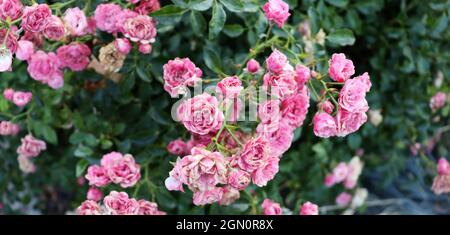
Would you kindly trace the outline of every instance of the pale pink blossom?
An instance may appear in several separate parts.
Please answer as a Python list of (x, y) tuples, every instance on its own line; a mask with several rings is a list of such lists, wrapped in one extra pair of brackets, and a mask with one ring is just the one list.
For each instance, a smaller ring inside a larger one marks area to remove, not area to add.
[(4, 98), (9, 101), (13, 101), (13, 97), (15, 92), (14, 89), (8, 88), (4, 90), (3, 93)]
[(204, 94), (198, 95), (190, 99), (186, 100), (178, 107), (177, 111), (178, 119), (182, 122), (186, 129), (193, 133), (204, 135), (215, 132), (219, 130), (223, 124), (224, 120), (224, 116), (223, 112), (219, 108), (217, 98), (206, 93)]
[(297, 64), (295, 68), (296, 76), (296, 80), (299, 85), (302, 86), (307, 83), (310, 79), (311, 77), (311, 72), (309, 68), (301, 64)]
[(350, 204), (348, 203), (350, 203), (352, 199), (352, 195), (346, 192), (344, 192), (342, 193), (337, 196), (335, 201), (337, 205), (344, 207), (348, 205)]
[(267, 139), (261, 136), (261, 137), (254, 138), (247, 142), (244, 146), (238, 157), (238, 166), (243, 170), (247, 172), (252, 173), (265, 165), (270, 157), (270, 147), (269, 143)]
[(367, 122), (367, 116), (364, 112), (360, 112), (350, 113), (343, 109), (340, 109), (337, 113), (335, 118), (337, 127), (337, 131), (336, 135), (342, 137), (347, 135), (356, 131), (366, 122)]
[(334, 109), (334, 107), (333, 103), (328, 100), (326, 100), (318, 104), (318, 108), (320, 112), (321, 111), (325, 112), (329, 114), (333, 114), (332, 113)]
[(294, 135), (293, 131), (294, 131), (293, 127), (288, 124), (284, 119), (283, 121), (279, 122), (277, 128), (274, 130), (270, 131), (269, 128), (265, 127), (265, 124), (261, 123), (257, 126), (257, 136), (264, 136), (268, 140), (270, 148), (270, 155), (274, 157), (280, 157), (290, 148)]
[(33, 96), (31, 92), (14, 91), (12, 102), (19, 107), (23, 107), (29, 103), (32, 99)]
[(85, 69), (88, 65), (90, 61), (91, 50), (87, 45), (77, 42), (62, 46), (57, 49), (57, 55), (61, 63), (61, 67), (69, 68), (74, 71), (81, 71)]
[(288, 64), (281, 72), (277, 74), (271, 73), (266, 73), (263, 77), (263, 88), (267, 91), (270, 87), (270, 94), (277, 97), (282, 99), (298, 92), (300, 88), (305, 88), (299, 85), (295, 79), (295, 73), (291, 65)]
[(324, 184), (326, 187), (330, 187), (334, 185), (336, 183), (335, 178), (333, 174), (330, 174), (326, 175), (324, 180)]
[(282, 72), (284, 68), (288, 63), (287, 57), (282, 53), (276, 49), (275, 49), (266, 60), (266, 65), (268, 70), (272, 73), (278, 74), (278, 73)]
[(22, 10), (23, 6), (20, 0), (0, 0), (0, 19), (4, 20), (5, 22), (8, 18), (12, 21), (13, 21), (19, 18), (22, 14)]
[(141, 44), (147, 44), (155, 42), (156, 32), (155, 21), (147, 15), (139, 15), (132, 18), (127, 19), (124, 23), (123, 28), (124, 32), (124, 36), (128, 38), (134, 42), (138, 42)]
[(337, 82), (344, 82), (348, 79), (355, 73), (355, 69), (352, 61), (348, 59), (347, 60), (345, 55), (341, 53), (337, 54), (333, 54), (331, 59), (329, 61), (329, 69), (328, 71), (330, 78)]
[(166, 215), (166, 212), (160, 211), (158, 208), (158, 207), (157, 203), (148, 201), (142, 199), (138, 201), (139, 207), (138, 215)]
[(57, 89), (62, 87), (64, 83), (63, 74), (60, 68), (61, 64), (59, 59), (55, 53), (51, 52), (47, 54), (42, 51), (38, 51), (31, 56), (28, 62), (28, 72), (33, 79), (41, 82), (48, 85), (54, 89)]
[(335, 120), (331, 115), (325, 112), (320, 112), (322, 113), (316, 113), (316, 114), (313, 119), (313, 123), (314, 127), (313, 129), (316, 136), (323, 138), (328, 138), (332, 136), (336, 135), (337, 128)]
[(277, 203), (269, 199), (265, 199), (262, 204), (261, 206), (263, 209), (263, 214), (266, 215), (282, 215), (282, 209), (279, 203)]
[(434, 111), (439, 109), (445, 106), (446, 100), (447, 95), (443, 92), (437, 92), (430, 100), (430, 108)]
[(47, 20), (48, 22), (43, 32), (43, 35), (48, 39), (58, 41), (62, 39), (64, 37), (65, 33), (65, 27), (63, 21), (58, 17), (53, 15), (47, 18)]
[(73, 8), (69, 8), (65, 11), (63, 19), (66, 27), (71, 36), (82, 36), (86, 34), (87, 33), (88, 21), (86, 16), (84, 12), (77, 7)]
[(223, 192), (223, 193), (220, 200), (219, 199), (219, 204), (225, 206), (229, 205), (233, 203), (240, 198), (240, 191), (232, 187), (226, 186), (221, 188)]
[(129, 40), (125, 38), (116, 38), (114, 42), (114, 45), (118, 52), (119, 52), (125, 55), (129, 54), (132, 48), (132, 46)]
[(356, 77), (356, 78), (346, 80), (343, 87), (340, 92), (338, 101), (340, 108), (345, 110), (351, 113), (361, 112), (365, 112), (369, 109), (368, 104), (366, 98), (365, 100), (367, 90), (370, 90), (370, 86), (367, 84), (368, 78), (368, 74), (364, 74), (367, 76)]
[(279, 170), (279, 164), (280, 158), (276, 157), (270, 157), (266, 162), (252, 173), (252, 180), (254, 184), (260, 187), (262, 187), (266, 186), (267, 182), (273, 179), (278, 172)]
[(281, 106), (281, 111), (282, 117), (291, 127), (296, 128), (302, 126), (308, 112), (309, 104), (309, 93), (306, 86), (300, 92), (294, 95), (288, 97), (282, 101)]
[(254, 59), (250, 59), (247, 63), (246, 68), (248, 72), (253, 74), (258, 72), (260, 68), (260, 66), (259, 62)]
[(102, 210), (99, 204), (95, 201), (90, 200), (86, 200), (77, 208), (76, 213), (79, 215), (100, 215), (102, 214)]
[(94, 20), (95, 18), (96, 25), (99, 30), (108, 32), (109, 33), (113, 33), (117, 32), (120, 28), (118, 28), (117, 22), (120, 18), (117, 16), (121, 15), (122, 9), (119, 5), (112, 3), (106, 3), (104, 4), (99, 4), (96, 8), (94, 15)]
[(239, 190), (243, 190), (249, 185), (251, 181), (251, 177), (249, 173), (245, 171), (238, 169), (235, 170), (230, 172), (229, 176), (228, 177), (228, 184), (234, 188), (238, 189)]
[(289, 5), (283, 1), (281, 0), (269, 0), (263, 7), (264, 13), (268, 20), (273, 22), (279, 26), (281, 28), (284, 24), (290, 15), (289, 10)]
[(301, 207), (300, 211), (300, 215), (318, 215), (318, 207), (317, 205), (312, 203), (308, 201), (309, 202), (304, 203)]
[(353, 157), (348, 164), (348, 172), (346, 177), (344, 180), (344, 187), (348, 189), (351, 189), (355, 187), (357, 183), (359, 177), (361, 173), (363, 168), (363, 164), (359, 157)]
[(187, 86), (193, 86), (197, 82), (201, 80), (202, 72), (199, 68), (196, 67), (194, 63), (193, 64), (189, 58), (175, 58), (174, 60), (170, 60), (163, 66), (164, 72), (164, 88), (172, 97), (176, 97), (179, 94), (183, 94), (186, 92)]
[(349, 170), (349, 168), (347, 164), (343, 162), (341, 162), (333, 169), (333, 173), (335, 183), (339, 183), (345, 180), (348, 174)]
[(139, 52), (143, 54), (150, 54), (152, 50), (152, 45), (150, 44), (144, 44), (140, 43), (138, 48)]
[(181, 139), (177, 139), (172, 141), (167, 145), (167, 150), (171, 153), (178, 156), (188, 153), (187, 148), (187, 144)]
[(0, 46), (0, 72), (11, 71), (12, 69), (11, 67), (13, 58), (12, 55), (11, 51), (7, 48)]
[(9, 136), (13, 136), (17, 135), (20, 130), (20, 129), (19, 125), (13, 123), (8, 121), (0, 121), (0, 135)]
[(46, 150), (46, 144), (44, 141), (34, 138), (30, 133), (23, 138), (21, 140), (21, 145), (18, 147), (17, 152), (20, 155), (31, 158), (33, 157), (37, 157), (41, 152), (41, 151)]
[(49, 20), (48, 18), (52, 15), (50, 7), (46, 4), (34, 4), (36, 5), (24, 7), (25, 8), (23, 12), (22, 22), (22, 26), (25, 31), (29, 31), (34, 33), (41, 32), (47, 27)]
[(216, 187), (214, 188), (209, 190), (203, 191), (198, 191), (194, 192), (193, 197), (193, 204), (197, 206), (198, 206), (215, 203), (215, 202), (219, 202), (222, 199), (223, 195), (224, 192), (223, 192), (222, 188)]
[(217, 85), (215, 91), (219, 94), (224, 98), (236, 98), (240, 93), (243, 90), (242, 83), (238, 77), (236, 76), (230, 76), (232, 77), (227, 77), (221, 80)]
[(23, 61), (25, 61), (29, 59), (34, 53), (34, 45), (31, 41), (25, 40), (20, 40), (19, 42), (18, 40), (18, 45), (17, 50), (15, 54), (17, 59)]
[(110, 194), (103, 199), (103, 203), (106, 208), (107, 213), (113, 215), (137, 215), (139, 212), (140, 207), (138, 202), (133, 198), (129, 198), (128, 194), (126, 192), (122, 192), (112, 191)]
[(258, 116), (260, 120), (260, 125), (262, 124), (264, 125), (264, 129), (260, 129), (259, 133), (260, 132), (271, 132), (276, 131), (279, 127), (279, 123), (281, 119), (281, 108), (280, 110), (281, 103), (279, 99), (274, 99), (270, 100), (267, 100), (263, 102), (258, 105)]
[(103, 167), (96, 165), (91, 165), (93, 166), (89, 166), (87, 170), (87, 175), (86, 173), (85, 178), (89, 181), (89, 185), (97, 186), (98, 187), (102, 187), (108, 185), (110, 182), (110, 180), (108, 176), (107, 177), (106, 169), (103, 168)]
[(99, 189), (95, 187), (90, 187), (87, 193), (87, 200), (98, 201), (100, 201), (101, 200), (103, 196), (103, 192)]
[(33, 173), (36, 171), (36, 167), (34, 163), (27, 157), (22, 155), (19, 155), (17, 159), (18, 160), (19, 168), (21, 171), (27, 174)]
[(106, 170), (106, 174), (111, 181), (116, 184), (120, 184), (121, 188), (126, 188), (134, 186), (139, 180), (141, 176), (140, 171), (140, 165), (135, 163), (134, 157), (130, 154), (121, 155), (123, 154), (116, 152), (112, 152), (103, 156), (101, 162), (101, 166)]

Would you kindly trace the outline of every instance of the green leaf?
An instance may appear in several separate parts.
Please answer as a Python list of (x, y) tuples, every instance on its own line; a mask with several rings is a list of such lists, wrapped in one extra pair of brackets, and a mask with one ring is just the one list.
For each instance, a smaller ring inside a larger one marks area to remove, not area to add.
[(148, 75), (148, 73), (144, 71), (145, 70), (140, 67), (137, 67), (136, 70), (136, 72), (139, 78), (142, 80), (146, 82), (150, 82), (151, 80), (151, 79)]
[(213, 0), (191, 0), (188, 5), (189, 9), (199, 11), (205, 11), (211, 8), (212, 4), (213, 4)]
[(164, 24), (170, 24), (178, 22), (187, 10), (175, 5), (166, 5), (157, 11), (150, 13), (150, 16), (154, 17), (157, 19), (159, 23)]
[(75, 148), (74, 154), (77, 158), (78, 157), (84, 158), (92, 155), (93, 154), (93, 150), (92, 149), (88, 147), (83, 145), (79, 145), (77, 148), (76, 150)]
[(79, 160), (76, 166), (76, 177), (80, 177), (84, 172), (88, 166), (89, 164), (89, 163), (86, 159), (83, 159)]
[(243, 12), (244, 10), (244, 2), (243, 4), (242, 0), (220, 0), (221, 3), (229, 10), (233, 12)]
[[(58, 142), (57, 134), (53, 128), (41, 122), (35, 122), (33, 126), (33, 129), (38, 133), (38, 135), (42, 136), (46, 141), (47, 142), (54, 144), (57, 144)], [(37, 131), (35, 130), (39, 129), (39, 131)]]
[(307, 12), (308, 16), (310, 20), (311, 30), (312, 34), (316, 35), (315, 34), (319, 31), (319, 14), (315, 8), (311, 7), (310, 7)]
[(220, 58), (216, 52), (216, 51), (206, 48), (203, 53), (203, 57), (204, 61), (208, 68), (217, 73), (221, 73), (221, 62)]
[(326, 37), (327, 40), (332, 43), (335, 44), (342, 46), (353, 45), (355, 42), (355, 38), (352, 31), (348, 29), (340, 29), (335, 31)]
[(326, 0), (326, 2), (334, 6), (342, 8), (347, 6), (349, 1), (347, 0)]
[(200, 36), (204, 35), (204, 31), (206, 30), (206, 22), (203, 16), (200, 12), (196, 11), (191, 11), (190, 18), (192, 29), (194, 33), (198, 36)]
[(237, 37), (241, 35), (244, 31), (243, 27), (241, 25), (237, 24), (228, 24), (230, 25), (225, 25), (223, 31), (227, 36), (232, 37)]
[(212, 17), (209, 23), (209, 39), (214, 39), (220, 33), (223, 28), (225, 24), (226, 18), (226, 14), (221, 4), (219, 3), (215, 3), (213, 9), (212, 13)]

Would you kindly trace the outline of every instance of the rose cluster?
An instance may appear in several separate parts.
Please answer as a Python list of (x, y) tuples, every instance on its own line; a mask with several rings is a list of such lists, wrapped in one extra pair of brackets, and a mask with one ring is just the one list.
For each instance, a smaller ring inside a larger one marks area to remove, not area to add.
[(99, 165), (91, 165), (88, 169), (85, 178), (89, 181), (89, 185), (100, 187), (106, 186), (110, 183), (119, 184), (122, 188), (126, 188), (134, 186), (138, 182), (141, 177), (140, 169), (140, 165), (136, 163), (132, 155), (128, 154), (123, 155), (123, 154), (116, 152), (112, 152), (104, 155), (102, 158)]
[(156, 203), (141, 199), (142, 200), (137, 200), (133, 198), (130, 198), (126, 192), (111, 191), (109, 195), (104, 197), (102, 205), (93, 200), (86, 200), (77, 208), (76, 213), (79, 215), (165, 215), (166, 213), (158, 209), (158, 205)]
[[(323, 138), (327, 138), (333, 136), (345, 136), (356, 131), (367, 121), (367, 117), (366, 113), (369, 108), (366, 98), (366, 93), (370, 91), (371, 85), (370, 79), (368, 73), (365, 73), (359, 77), (349, 78), (354, 74), (355, 70), (352, 61), (346, 58), (344, 54), (333, 54), (329, 62), (329, 67), (328, 74), (332, 80), (343, 85), (342, 89), (339, 92), (339, 96), (337, 102), (332, 93), (328, 93), (330, 98), (334, 103), (334, 104), (327, 99), (322, 100), (322, 102), (319, 106), (319, 110), (315, 115), (313, 121), (315, 135)], [(327, 92), (331, 92), (327, 88)]]
[(18, 157), (19, 168), (25, 173), (34, 173), (36, 169), (35, 165), (31, 162), (31, 158), (34, 158), (38, 156), (41, 152), (41, 151), (46, 150), (47, 147), (45, 142), (41, 140), (34, 138), (30, 133), (23, 138), (21, 140), (21, 145), (18, 147), (17, 152), (19, 156)]
[(5, 99), (12, 102), (19, 107), (23, 107), (29, 103), (32, 99), (32, 97), (33, 97), (31, 92), (16, 91), (10, 88), (4, 90), (3, 95)]

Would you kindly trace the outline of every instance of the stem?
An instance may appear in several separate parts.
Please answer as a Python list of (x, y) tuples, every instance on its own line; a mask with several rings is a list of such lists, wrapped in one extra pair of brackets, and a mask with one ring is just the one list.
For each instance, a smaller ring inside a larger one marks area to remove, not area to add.
[(321, 82), (326, 92), (333, 102), (336, 107), (339, 107), (339, 104), (338, 103), (331, 93), (330, 93), (328, 88), (325, 82), (321, 80), (320, 82)]
[(11, 28), (9, 24), (8, 23), (7, 33), (6, 31), (5, 38), (3, 39), (2, 46), (2, 47), (6, 47), (7, 38), (8, 38), (10, 32), (10, 28)]
[(314, 86), (311, 81), (310, 79), (308, 82), (309, 86), (313, 92), (318, 102), (320, 99), (320, 97)]
[(225, 127), (230, 134), (231, 136), (236, 142), (237, 143), (241, 146), (243, 146), (243, 145), (235, 135), (231, 129), (230, 131), (230, 127), (229, 129), (228, 125), (225, 125)]

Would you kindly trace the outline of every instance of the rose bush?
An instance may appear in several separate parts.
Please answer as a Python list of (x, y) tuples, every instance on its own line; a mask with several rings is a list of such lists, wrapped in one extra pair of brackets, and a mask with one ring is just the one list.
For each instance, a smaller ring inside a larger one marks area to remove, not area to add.
[[(167, 214), (279, 214), (378, 213), (376, 209), (362, 207), (369, 196), (369, 201), (402, 196), (406, 198), (425, 186), (429, 201), (448, 201), (449, 182), (448, 171), (448, 117), (449, 113), (448, 50), (444, 39), (448, 37), (448, 5), (439, 1), (423, 4), (416, 0), (404, 4), (381, 1), (214, 0), (66, 1), (36, 1), (0, 0), (0, 87), (3, 95), (0, 99), (0, 167), (0, 211), (4, 213), (51, 213), (160, 215)], [(392, 190), (400, 182), (402, 194), (392, 194)], [(413, 172), (412, 179), (405, 179), (403, 172)], [(416, 179), (425, 179), (426, 185), (418, 185)]]

